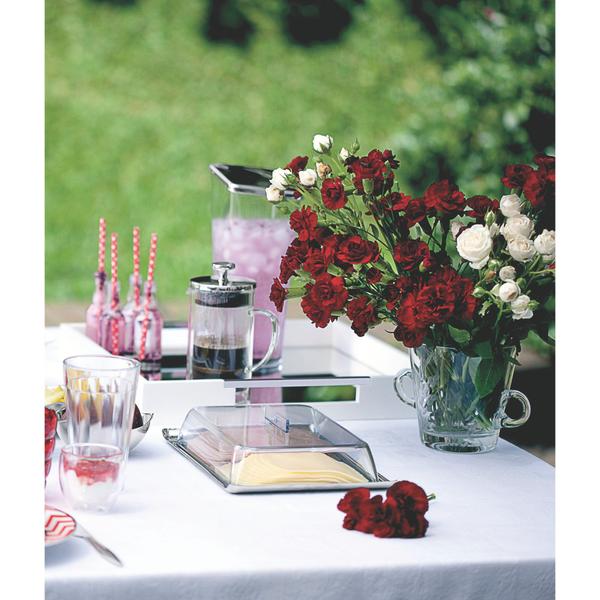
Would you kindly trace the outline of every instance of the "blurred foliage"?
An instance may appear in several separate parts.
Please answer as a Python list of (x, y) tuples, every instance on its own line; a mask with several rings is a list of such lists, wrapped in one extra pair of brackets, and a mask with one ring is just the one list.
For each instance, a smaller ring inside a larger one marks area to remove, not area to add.
[[(341, 145), (359, 137), (365, 150), (375, 146), (395, 149), (401, 160), (401, 181), (407, 192), (420, 193), (429, 182), (445, 174), (453, 177), (466, 193), (501, 193), (499, 178), (505, 163), (529, 160), (535, 151), (552, 150), (554, 101), (553, 10), (549, 2), (413, 2), (398, 0), (339, 0), (321, 5), (348, 13), (338, 24), (311, 3), (283, 0), (201, 2), (197, 0), (181, 0), (175, 9), (169, 0), (54, 0), (46, 5), (46, 294), (49, 301), (91, 299), (96, 260), (97, 218), (105, 216), (109, 229), (120, 232), (121, 277), (124, 284), (131, 258), (131, 226), (141, 226), (144, 264), (150, 231), (160, 234), (156, 274), (160, 299), (184, 299), (188, 277), (208, 272), (210, 263), (209, 182), (208, 163), (220, 162), (278, 167), (307, 146), (314, 133), (330, 133)], [(216, 43), (214, 23), (247, 30), (239, 44)], [(305, 31), (320, 19), (329, 27), (333, 40)]]
[(423, 28), (436, 44), (437, 58), (442, 66), (440, 81), (424, 90), (420, 110), (410, 115), (406, 122), (395, 128), (394, 147), (401, 148), (410, 172), (409, 177), (414, 186), (441, 175), (457, 181), (469, 193), (498, 194), (498, 171), (508, 162), (530, 162), (535, 152), (554, 153), (554, 4), (545, 0), (513, 0), (477, 2), (469, 1), (409, 0), (400, 2), (419, 19)]

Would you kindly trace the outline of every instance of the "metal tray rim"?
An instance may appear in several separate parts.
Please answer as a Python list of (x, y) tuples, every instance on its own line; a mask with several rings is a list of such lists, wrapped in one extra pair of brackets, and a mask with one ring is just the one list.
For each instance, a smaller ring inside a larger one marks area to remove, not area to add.
[(286, 485), (244, 486), (229, 484), (224, 480), (218, 477), (208, 464), (192, 454), (183, 446), (177, 443), (180, 428), (162, 428), (162, 436), (169, 445), (193, 464), (207, 474), (212, 481), (217, 484), (227, 492), (233, 494), (256, 493), (278, 493), (301, 492), (344, 491), (357, 488), (378, 489), (385, 489), (393, 485), (394, 481), (377, 472), (378, 480), (374, 482), (339, 484), (320, 484), (312, 485), (308, 484)]

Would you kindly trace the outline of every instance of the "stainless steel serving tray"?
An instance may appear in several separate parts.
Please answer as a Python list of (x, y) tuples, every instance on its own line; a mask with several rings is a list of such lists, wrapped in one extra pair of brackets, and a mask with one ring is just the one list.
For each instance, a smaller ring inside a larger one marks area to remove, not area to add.
[[(226, 491), (233, 494), (250, 493), (306, 492), (311, 491), (344, 491), (357, 488), (380, 489), (388, 489), (394, 482), (377, 472), (377, 481), (371, 482), (336, 484), (308, 484), (304, 483), (283, 485), (242, 486), (229, 483), (218, 474), (209, 464), (190, 452), (184, 444), (180, 442), (179, 437), (180, 430), (176, 428), (163, 428), (162, 433), (164, 438), (169, 445), (208, 475), (216, 483)], [(355, 464), (351, 464), (351, 466), (362, 473), (362, 469)]]

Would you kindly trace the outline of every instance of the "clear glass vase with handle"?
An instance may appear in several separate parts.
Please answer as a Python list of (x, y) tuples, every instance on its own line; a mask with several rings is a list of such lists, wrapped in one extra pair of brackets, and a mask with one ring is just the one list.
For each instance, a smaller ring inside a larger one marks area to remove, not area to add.
[[(486, 452), (495, 449), (501, 428), (517, 427), (524, 424), (530, 416), (530, 403), (524, 394), (511, 388), (515, 365), (515, 348), (501, 349), (491, 357), (471, 356), (452, 348), (422, 346), (410, 350), (411, 368), (400, 372), (395, 379), (394, 385), (400, 399), (416, 409), (421, 439), (426, 446), (439, 450), (454, 452)], [(522, 415), (515, 420), (505, 413), (510, 399), (516, 399), (522, 408)]]

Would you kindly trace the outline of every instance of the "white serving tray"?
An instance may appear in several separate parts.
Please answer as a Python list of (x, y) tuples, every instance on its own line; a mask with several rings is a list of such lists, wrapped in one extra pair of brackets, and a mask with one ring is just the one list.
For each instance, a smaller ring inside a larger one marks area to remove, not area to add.
[[(316, 329), (307, 319), (287, 319), (285, 327), (283, 366), (285, 379), (249, 380), (243, 387), (294, 387), (324, 385), (356, 385), (355, 401), (317, 402), (313, 405), (333, 420), (349, 420), (415, 418), (415, 411), (397, 399), (393, 386), (393, 378), (399, 370), (410, 367), (407, 353), (368, 334), (359, 338), (345, 322), (337, 321), (322, 329)], [(137, 402), (145, 412), (155, 412), (155, 426), (171, 428), (180, 424), (190, 409), (200, 405), (234, 405), (238, 382), (221, 380), (175, 380), (153, 381), (140, 377)], [(62, 358), (76, 354), (108, 354), (105, 350), (86, 337), (84, 323), (68, 323), (60, 325), (56, 341)], [(185, 355), (187, 343), (187, 328), (164, 328), (163, 333), (163, 355)], [(306, 377), (307, 373), (327, 373), (335, 377)]]

